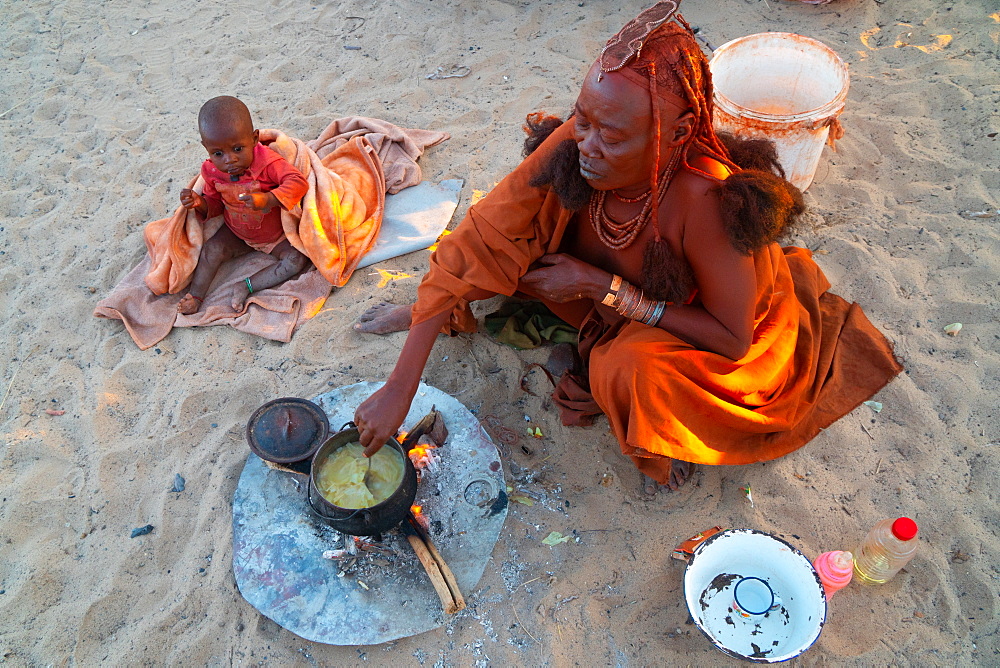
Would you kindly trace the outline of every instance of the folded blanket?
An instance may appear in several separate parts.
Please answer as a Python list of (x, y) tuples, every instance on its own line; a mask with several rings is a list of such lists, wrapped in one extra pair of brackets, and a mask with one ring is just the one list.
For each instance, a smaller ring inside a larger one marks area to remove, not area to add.
[(356, 136), (364, 136), (375, 149), (383, 167), (387, 194), (394, 194), (421, 181), (421, 173), (417, 160), (424, 150), (449, 138), (446, 133), (419, 129), (404, 129), (382, 120), (365, 117), (345, 117), (332, 122), (309, 146), (322, 157)]
[[(208, 292), (201, 310), (190, 316), (177, 316), (175, 307), (192, 276), (203, 244), (224, 224), (221, 216), (204, 221), (195, 213), (179, 207), (171, 217), (149, 223), (143, 233), (149, 255), (94, 310), (97, 317), (121, 319), (140, 348), (148, 348), (168, 334), (171, 327), (225, 324), (267, 338), (288, 341), (295, 327), (318, 310), (333, 285), (342, 287), (374, 244), (382, 222), (387, 187), (394, 192), (421, 182), (421, 173), (416, 161), (424, 149), (448, 138), (447, 133), (399, 128), (384, 121), (359, 117), (334, 120), (315, 141), (306, 143), (275, 130), (261, 129), (259, 140), (298, 168), (309, 182), (309, 190), (298, 207), (281, 213), (284, 231), (291, 244), (310, 258), (318, 271), (309, 270), (294, 280), (254, 294), (240, 314), (226, 306), (233, 283), (274, 261), (269, 255), (253, 252), (225, 264)], [(198, 176), (188, 185), (200, 193), (205, 182)], [(141, 267), (144, 280), (141, 286), (134, 280)], [(321, 299), (315, 309), (300, 308)], [(273, 315), (253, 314), (261, 309), (271, 311)], [(385, 174), (392, 175), (388, 187)]]
[(230, 296), (234, 286), (245, 279), (247, 272), (253, 273), (275, 261), (268, 254), (253, 252), (222, 265), (200, 310), (196, 314), (182, 315), (175, 311), (182, 294), (154, 295), (143, 280), (152, 266), (148, 255), (125, 276), (110, 295), (101, 300), (94, 311), (95, 317), (122, 320), (129, 334), (141, 350), (148, 349), (166, 337), (174, 327), (229, 325), (241, 331), (272, 340), (288, 342), (296, 329), (321, 309), (333, 286), (316, 270), (309, 270), (283, 284), (252, 294), (239, 314), (232, 309)]

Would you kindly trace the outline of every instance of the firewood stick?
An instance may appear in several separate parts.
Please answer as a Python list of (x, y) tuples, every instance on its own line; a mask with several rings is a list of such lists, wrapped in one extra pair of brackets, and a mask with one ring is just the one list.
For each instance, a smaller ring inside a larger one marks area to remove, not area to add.
[(455, 602), (456, 610), (461, 610), (466, 607), (466, 603), (459, 589), (457, 580), (450, 568), (428, 535), (422, 535), (425, 545), (438, 566)]
[(457, 605), (436, 561), (429, 551), (423, 540), (416, 534), (408, 534), (407, 539), (427, 573), (443, 605), (446, 614), (453, 614), (460, 609)]
[(401, 443), (404, 452), (407, 452), (415, 446), (420, 437), (431, 431), (436, 419), (438, 413), (433, 405), (431, 411), (420, 419), (410, 430), (406, 435)]

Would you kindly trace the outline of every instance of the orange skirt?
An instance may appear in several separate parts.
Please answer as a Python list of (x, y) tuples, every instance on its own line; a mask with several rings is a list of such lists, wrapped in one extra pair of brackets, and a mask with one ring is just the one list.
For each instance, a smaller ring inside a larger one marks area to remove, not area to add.
[(744, 464), (774, 459), (801, 447), (822, 430), (872, 396), (902, 370), (889, 342), (867, 319), (859, 306), (828, 292), (829, 283), (806, 249), (769, 246), (755, 255), (758, 293), (753, 343), (747, 355), (738, 361), (697, 349), (665, 331), (625, 319), (609, 324), (592, 305), (583, 310), (583, 303), (547, 304), (555, 313), (580, 329), (580, 350), (587, 376), (564, 375), (553, 396), (562, 409), (564, 424), (586, 424), (595, 413), (605, 413), (624, 454), (631, 457), (641, 471), (663, 484), (669, 475), (671, 458), (701, 464)]

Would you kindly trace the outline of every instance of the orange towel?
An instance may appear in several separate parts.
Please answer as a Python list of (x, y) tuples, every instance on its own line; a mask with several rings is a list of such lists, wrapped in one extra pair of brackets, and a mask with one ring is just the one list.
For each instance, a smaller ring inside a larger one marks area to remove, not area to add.
[(151, 266), (148, 255), (121, 280), (111, 293), (97, 304), (93, 315), (100, 318), (121, 320), (135, 343), (142, 350), (148, 349), (166, 337), (174, 327), (190, 327), (228, 325), (239, 331), (275, 341), (288, 342), (297, 328), (321, 309), (332, 288), (330, 284), (318, 271), (309, 270), (284, 283), (251, 295), (242, 311), (236, 313), (231, 306), (231, 294), (234, 287), (245, 279), (247, 273), (253, 273), (276, 261), (267, 254), (254, 252), (241, 257), (237, 261), (223, 264), (201, 308), (193, 315), (179, 315), (176, 308), (182, 294), (154, 295), (144, 281)]
[(416, 160), (426, 148), (436, 145), (449, 137), (447, 133), (420, 129), (400, 128), (386, 121), (365, 117), (345, 117), (334, 121), (309, 145), (322, 158), (354, 137), (363, 135), (374, 148), (383, 166), (387, 194), (394, 194), (421, 181), (421, 172)]

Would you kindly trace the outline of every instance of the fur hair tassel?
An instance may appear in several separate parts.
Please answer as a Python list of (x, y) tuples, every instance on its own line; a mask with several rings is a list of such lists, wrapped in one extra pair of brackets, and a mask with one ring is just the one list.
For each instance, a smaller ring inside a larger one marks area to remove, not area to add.
[(694, 283), (693, 273), (687, 263), (675, 257), (666, 242), (662, 238), (649, 241), (644, 251), (643, 264), (643, 295), (653, 300), (679, 303), (685, 303), (690, 296)]
[(734, 248), (743, 254), (748, 255), (787, 234), (794, 226), (798, 218), (805, 210), (802, 193), (788, 181), (768, 171), (748, 170), (732, 174), (718, 188), (720, 199), (720, 209), (724, 225)]

